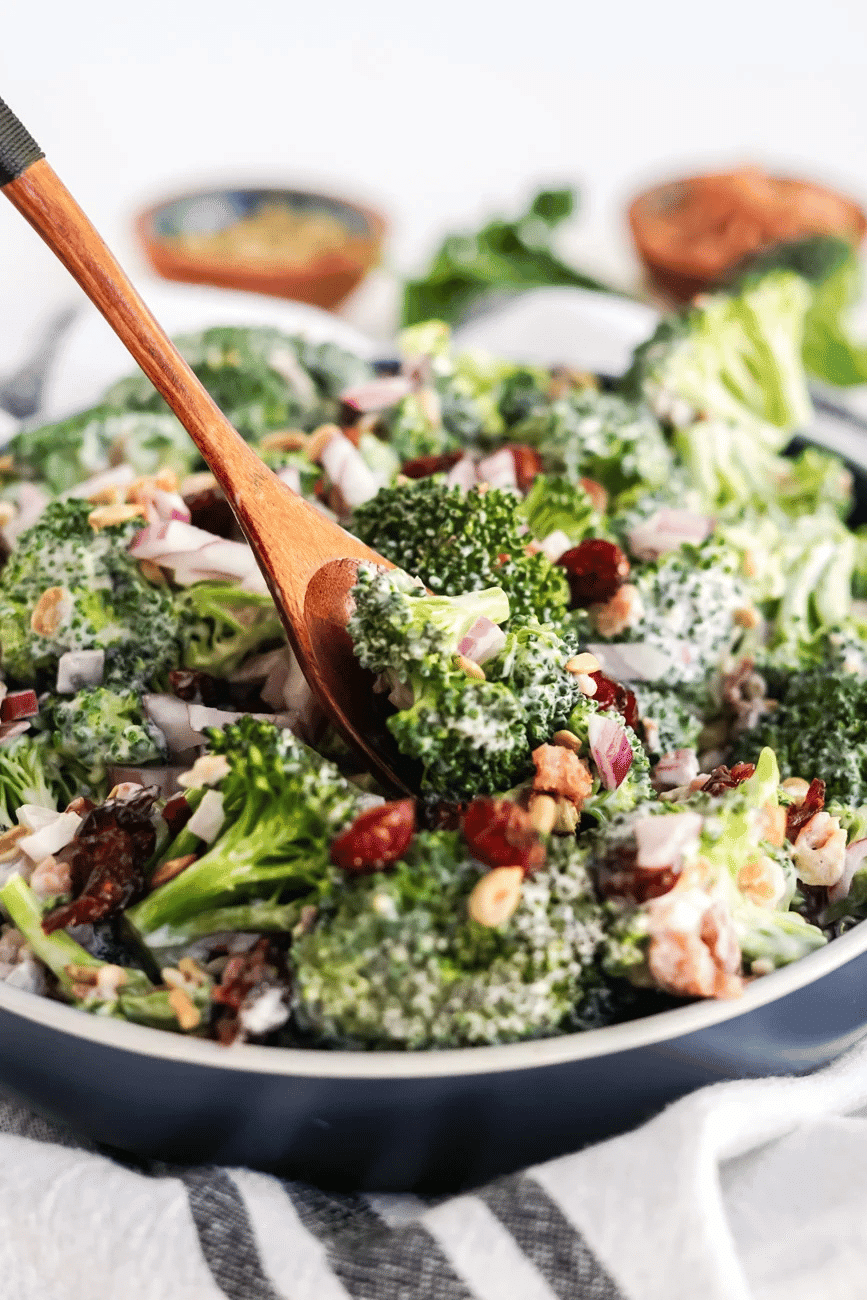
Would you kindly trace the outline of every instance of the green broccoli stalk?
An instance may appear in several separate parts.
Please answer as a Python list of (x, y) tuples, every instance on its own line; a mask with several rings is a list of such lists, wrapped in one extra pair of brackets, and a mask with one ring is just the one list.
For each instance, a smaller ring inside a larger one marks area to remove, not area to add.
[(57, 788), (46, 762), (46, 739), (27, 732), (0, 747), (0, 829), (7, 829), (17, 822), (17, 810), (25, 803), (52, 809), (57, 809)]
[(295, 1012), (299, 1025), (328, 1044), (413, 1049), (503, 1042), (542, 1036), (581, 1026), (583, 1013), (600, 982), (595, 960), (606, 925), (606, 906), (599, 903), (585, 867), (585, 853), (573, 839), (551, 840), (546, 865), (523, 883), (521, 901), (509, 920), (495, 928), (486, 928), (467, 916), (467, 899), (484, 870), (470, 859), (458, 834), (448, 832), (417, 833), (403, 861), (387, 873), (335, 878), (322, 898), (317, 925), (295, 941), (289, 955), (294, 972)]
[(51, 502), (39, 520), (21, 535), (0, 577), (0, 621), (3, 627), (3, 668), (12, 679), (31, 684), (39, 672), (55, 670), (60, 656), (68, 651), (103, 649), (133, 640), (153, 679), (178, 662), (177, 620), (168, 588), (147, 582), (127, 548), (141, 522), (137, 519), (95, 530), (88, 521), (94, 507), (82, 499)]
[(185, 667), (223, 677), (230, 675), (246, 657), (260, 650), (283, 641), (286, 636), (270, 595), (246, 591), (231, 583), (213, 582), (199, 582), (176, 594), (175, 606), (179, 619), (179, 635), (181, 646), (181, 661)]
[(246, 715), (236, 724), (208, 732), (211, 751), (225, 755), (230, 769), (217, 788), (223, 800), (224, 823), (209, 850), (177, 877), (159, 886), (126, 913), (144, 939), (166, 925), (174, 926), (197, 914), (228, 905), (234, 906), (258, 896), (297, 896), (314, 890), (328, 873), (330, 840), (351, 819), (357, 807), (357, 791), (343, 779), (335, 767), (301, 744), (292, 734)]
[(384, 489), (354, 512), (351, 530), (376, 551), (407, 572), (418, 576), (433, 593), (452, 596), (497, 585), (508, 595), (511, 616), (552, 620), (564, 613), (568, 600), (568, 586), (562, 570), (552, 564), (544, 554), (526, 554), (528, 536), (520, 499), (512, 493), (496, 489), (465, 492), (432, 478)]
[(147, 943), (150, 949), (162, 953), (175, 949), (182, 950), (191, 944), (217, 934), (232, 933), (290, 933), (301, 918), (303, 899), (295, 899), (285, 904), (266, 899), (253, 899), (248, 903), (212, 909), (192, 915), (181, 921), (161, 928), (148, 934)]
[(540, 474), (535, 479), (533, 485), (524, 501), (523, 510), (529, 529), (536, 538), (542, 540), (558, 530), (566, 535), (573, 546), (585, 538), (604, 536), (604, 530), (601, 517), (584, 487), (563, 477)]

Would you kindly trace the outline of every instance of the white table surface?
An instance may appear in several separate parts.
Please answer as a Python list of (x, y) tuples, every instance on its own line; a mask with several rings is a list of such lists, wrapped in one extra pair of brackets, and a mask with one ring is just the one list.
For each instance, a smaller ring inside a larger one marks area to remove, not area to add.
[[(150, 0), (146, 6), (105, 0), (44, 0), (40, 6), (6, 0), (0, 46), (0, 93), (27, 124), (69, 186), (134, 275), (143, 271), (129, 220), (139, 206), (189, 183), (218, 179), (311, 182), (371, 200), (392, 220), (391, 265), (404, 272), (418, 266), (443, 231), (497, 209), (511, 212), (541, 183), (573, 182), (585, 192), (584, 211), (564, 242), (589, 267), (628, 283), (636, 273), (622, 216), (627, 197), (657, 176), (749, 160), (831, 180), (867, 200), (867, 76), (867, 8), (861, 0), (731, 0), (722, 10), (685, 0), (625, 0), (603, 6), (589, 0), (540, 0), (534, 5), (495, 6), (487, 0), (442, 0), (424, 7), (390, 0), (304, 4), (291, 0)], [(0, 204), (0, 358), (3, 369), (24, 353), (40, 318), (76, 294), (62, 269), (11, 208)], [(394, 279), (384, 272), (370, 280), (347, 312), (353, 323), (383, 339), (392, 330)]]

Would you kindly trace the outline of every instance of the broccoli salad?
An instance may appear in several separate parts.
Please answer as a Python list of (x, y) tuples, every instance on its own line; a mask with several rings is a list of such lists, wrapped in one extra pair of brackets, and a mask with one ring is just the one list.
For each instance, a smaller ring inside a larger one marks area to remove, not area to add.
[(792, 271), (759, 272), (663, 321), (620, 381), (455, 351), (447, 325), (432, 320), (404, 331), (397, 362), (374, 366), (342, 350), (265, 329), (214, 328), (177, 343), (232, 422), (282, 480), (395, 566), (359, 565), (348, 634), (416, 797), (381, 788), (324, 714), (301, 673), (263, 579), (226, 500), (181, 427), (140, 373), (112, 386), (92, 409), (50, 426), (17, 432), (0, 460), (0, 979), (88, 1012), (229, 1043), (410, 1050), (500, 1043), (606, 1025), (698, 998), (734, 998), (752, 981), (819, 948), (867, 915), (867, 554), (863, 533), (849, 527), (852, 478), (840, 459), (813, 446), (793, 454), (789, 443), (811, 414), (800, 354), (812, 287)]

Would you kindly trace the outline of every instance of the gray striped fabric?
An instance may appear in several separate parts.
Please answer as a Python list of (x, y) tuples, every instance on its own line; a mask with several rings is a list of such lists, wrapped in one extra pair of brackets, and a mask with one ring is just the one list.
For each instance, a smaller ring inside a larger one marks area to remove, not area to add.
[[(533, 1178), (520, 1176), (501, 1180), (475, 1194), (449, 1199), (330, 1193), (300, 1182), (257, 1175), (257, 1186), (269, 1189), (267, 1223), (256, 1216), (262, 1201), (244, 1194), (251, 1176), (216, 1167), (182, 1168), (101, 1151), (11, 1100), (0, 1100), (0, 1132), (101, 1155), (139, 1175), (184, 1185), (192, 1227), (187, 1249), (200, 1251), (218, 1293), (230, 1300), (323, 1300), (323, 1277), (302, 1266), (302, 1260), (319, 1251), (332, 1295), (353, 1300), (508, 1300), (512, 1295), (543, 1300), (624, 1300), (619, 1289), (550, 1195)], [(263, 1264), (276, 1230), (284, 1236), (289, 1251), (300, 1246), (297, 1276), (274, 1281)]]

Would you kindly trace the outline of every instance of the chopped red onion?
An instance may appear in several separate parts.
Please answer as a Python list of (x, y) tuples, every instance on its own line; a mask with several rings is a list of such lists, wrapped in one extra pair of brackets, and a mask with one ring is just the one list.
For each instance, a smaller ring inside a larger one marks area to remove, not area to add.
[(449, 489), (457, 487), (466, 492), (476, 484), (476, 465), (471, 457), (465, 455), (449, 470), (446, 476), (446, 484)]
[(336, 433), (322, 448), (319, 459), (331, 482), (339, 491), (348, 507), (354, 508), (373, 498), (383, 484), (381, 478), (373, 473), (353, 443), (342, 434)]
[(40, 862), (45, 858), (70, 844), (83, 820), (77, 813), (53, 812), (52, 819), (31, 834), (23, 837), (19, 840), (16, 847), (35, 862)]
[(30, 724), (26, 719), (11, 723), (4, 723), (0, 724), (0, 745), (9, 744), (23, 734), (30, 730)]
[(544, 538), (538, 545), (539, 549), (554, 563), (568, 550), (572, 547), (573, 543), (566, 533), (562, 530), (555, 530)]
[(212, 543), (223, 540), (214, 534), (180, 520), (171, 520), (167, 522), (148, 525), (135, 535), (128, 549), (136, 559), (151, 559), (161, 563), (166, 556), (199, 550)]
[(633, 752), (625, 729), (620, 722), (610, 715), (593, 714), (589, 719), (588, 734), (591, 755), (599, 771), (603, 785), (608, 790), (616, 789), (623, 783), (631, 767), (633, 760)]
[[(655, 681), (665, 677), (671, 672), (673, 665), (672, 656), (654, 646), (641, 642), (629, 643), (596, 643), (588, 645), (588, 649), (597, 659), (603, 672), (614, 680), (622, 683), (632, 681)], [(690, 657), (682, 660), (685, 665), (691, 658), (691, 647), (686, 642), (674, 641), (674, 661), (678, 663), (685, 650)]]
[(101, 685), (103, 680), (105, 656), (104, 650), (67, 651), (58, 659), (56, 690), (58, 694), (73, 694), (85, 687), (95, 687)]
[(656, 786), (671, 789), (687, 785), (698, 776), (699, 766), (696, 751), (691, 748), (682, 748), (662, 756), (653, 770), (653, 778)]
[(636, 866), (646, 869), (663, 869), (677, 865), (684, 854), (697, 848), (703, 823), (701, 815), (692, 811), (685, 811), (680, 813), (643, 816), (632, 823), (637, 845)]
[(346, 389), (340, 395), (340, 400), (345, 404), (361, 414), (374, 413), (386, 410), (400, 402), (412, 392), (413, 386), (411, 380), (403, 375), (381, 377)]
[(467, 658), (480, 665), (493, 658), (501, 652), (506, 642), (506, 634), (500, 627), (485, 616), (481, 616), (472, 626), (458, 645), (458, 652)]
[(287, 465), (277, 470), (275, 475), (296, 493), (300, 493), (301, 487), (300, 471), (297, 465)]
[(38, 485), (23, 481), (18, 488), (16, 505), (18, 511), (11, 521), (3, 526), (2, 531), (5, 539), (10, 546), (14, 545), (21, 533), (36, 523), (49, 503), (50, 498)]
[(503, 448), (478, 462), (476, 469), (476, 474), (479, 481), (487, 483), (490, 487), (518, 491), (517, 475), (514, 455), (510, 448)]
[(699, 545), (712, 533), (715, 522), (712, 517), (687, 510), (670, 507), (662, 507), (651, 516), (628, 532), (627, 539), (630, 550), (637, 557), (643, 560), (653, 560), (665, 553), (678, 549), (685, 544)]
[(136, 476), (135, 471), (131, 465), (125, 463), (98, 473), (71, 488), (62, 494), (63, 499), (72, 498), (78, 499), (82, 498), (86, 499), (110, 489), (128, 487), (134, 480)]

